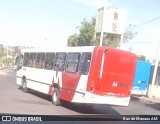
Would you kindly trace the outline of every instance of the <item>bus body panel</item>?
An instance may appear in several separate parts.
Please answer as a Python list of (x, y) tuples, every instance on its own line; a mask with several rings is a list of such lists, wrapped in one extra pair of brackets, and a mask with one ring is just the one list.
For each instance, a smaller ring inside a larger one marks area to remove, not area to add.
[(22, 85), (21, 81), (23, 76), (25, 76), (27, 81), (27, 87), (34, 90), (50, 95), (51, 95), (52, 91), (52, 86), (54, 83), (58, 84), (60, 91), (60, 98), (67, 101), (74, 102), (80, 102), (84, 103), (84, 96), (86, 89), (85, 91), (86, 84), (87, 86), (88, 75), (81, 75), (81, 76), (77, 74), (71, 74), (64, 72), (59, 72), (46, 70), (42, 69), (44, 70), (39, 69), (37, 70), (31, 68), (27, 68), (23, 67), (22, 69), (17, 72), (17, 84), (21, 86), (23, 86)]
[[(62, 99), (70, 102), (85, 103), (90, 103), (105, 104), (116, 105), (127, 106), (130, 100), (130, 96), (131, 86), (133, 82), (133, 78), (137, 59), (136, 55), (131, 53), (119, 50), (103, 47), (88, 47), (87, 52), (91, 52), (92, 54), (89, 71), (88, 74), (69, 73), (64, 71), (59, 71), (40, 69), (27, 67), (23, 67), (17, 73), (17, 84), (22, 86), (21, 81), (23, 76), (25, 76), (27, 80), (27, 87), (34, 90), (50, 95), (52, 95), (52, 88), (56, 83), (59, 89), (60, 99)], [(72, 52), (82, 52), (80, 53), (86, 52), (84, 47), (83, 49), (79, 48), (71, 50), (62, 50), (67, 53)], [(106, 48), (107, 50), (104, 58), (104, 64), (102, 64), (102, 57)], [(46, 51), (32, 50), (32, 52), (48, 52)], [(100, 76), (100, 69), (102, 72), (102, 76)], [(28, 53), (31, 50), (27, 50)], [(61, 52), (61, 50), (57, 51)], [(51, 52), (53, 51), (48, 51)]]
[[(69, 102), (73, 101), (73, 98), (76, 93), (83, 93), (84, 91), (82, 92), (81, 90), (80, 92), (81, 86), (78, 87), (78, 83), (80, 85), (82, 82), (80, 82), (80, 78), (83, 78), (78, 74), (72, 74), (64, 72), (62, 74), (62, 81), (63, 83), (61, 88), (60, 86), (60, 98), (67, 101), (71, 101)], [(85, 84), (86, 82), (85, 80), (83, 83)], [(84, 87), (86, 87), (82, 85), (82, 89)]]
[(85, 97), (85, 103), (89, 103), (102, 104), (112, 105), (123, 106), (128, 106), (130, 99), (129, 95), (128, 97), (122, 97), (122, 98), (114, 96), (110, 96), (106, 95), (107, 96), (103, 95), (97, 95), (93, 93), (89, 92), (86, 92)]
[(90, 71), (88, 79), (87, 88), (85, 89), (89, 92), (97, 93), (96, 92), (98, 83), (97, 82), (99, 81), (100, 77), (100, 72), (102, 57), (103, 51), (106, 49), (103, 47), (96, 47), (93, 52), (92, 60), (91, 62)]
[(81, 103), (85, 103), (85, 99), (86, 89), (88, 79), (88, 75), (81, 75), (77, 86), (76, 89), (76, 91), (73, 97), (72, 102)]
[(147, 95), (147, 90), (149, 83), (150, 79), (151, 67), (151, 63), (144, 61), (142, 61), (138, 60), (137, 62), (136, 71), (134, 79), (134, 81), (132, 89), (132, 94), (135, 95)]
[(52, 86), (52, 81), (54, 74), (55, 73), (57, 72), (47, 70), (39, 69), (31, 68), (29, 67), (25, 68), (27, 67), (22, 67), (22, 69), (17, 72), (17, 84), (22, 85), (22, 80), (21, 82), (23, 75), (26, 79), (27, 83), (27, 87), (34, 90), (47, 94), (48, 94), (51, 84)]

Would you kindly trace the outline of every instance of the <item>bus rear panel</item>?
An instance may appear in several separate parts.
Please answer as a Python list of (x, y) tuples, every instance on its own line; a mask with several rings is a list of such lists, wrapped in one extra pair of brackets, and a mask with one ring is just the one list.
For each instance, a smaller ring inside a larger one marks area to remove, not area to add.
[(151, 64), (151, 63), (144, 61), (142, 61), (138, 60), (137, 62), (136, 71), (135, 75), (134, 80), (132, 91), (132, 94), (135, 95), (147, 95), (147, 91), (150, 80)]
[[(95, 49), (96, 53), (93, 58), (90, 73), (89, 78), (87, 89), (86, 98), (85, 102), (90, 102), (88, 103), (97, 102), (103, 104), (107, 104), (124, 106), (128, 106), (130, 99), (131, 90), (134, 78), (135, 71), (136, 67), (137, 56), (134, 54), (128, 52), (110, 48), (106, 50), (106, 53), (104, 53), (104, 49), (98, 50), (100, 49)], [(103, 58), (103, 54), (105, 54), (104, 59)]]

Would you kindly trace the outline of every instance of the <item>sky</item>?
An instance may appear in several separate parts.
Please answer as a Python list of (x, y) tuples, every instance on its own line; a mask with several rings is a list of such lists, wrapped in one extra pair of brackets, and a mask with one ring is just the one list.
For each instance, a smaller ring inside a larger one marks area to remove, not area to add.
[(139, 55), (144, 55), (149, 58), (155, 58), (158, 49), (158, 45), (157, 45), (160, 41), (160, 19), (158, 19), (149, 23), (143, 24), (145, 22), (149, 21), (158, 17), (160, 17), (160, 0), (0, 0), (0, 44), (7, 45), (11, 45), (16, 46), (14, 45), (27, 46), (42, 46), (46, 45), (53, 47), (62, 46), (66, 46), (68, 37), (73, 34), (78, 33), (77, 26), (80, 26), (80, 24), (85, 18), (89, 21), (92, 17), (96, 16), (97, 9), (103, 6), (109, 6), (125, 10), (127, 13), (126, 27), (129, 24), (138, 25), (133, 30), (137, 32), (137, 35), (131, 40), (126, 43), (121, 45), (121, 48), (127, 50), (131, 47), (131, 52), (135, 53)]

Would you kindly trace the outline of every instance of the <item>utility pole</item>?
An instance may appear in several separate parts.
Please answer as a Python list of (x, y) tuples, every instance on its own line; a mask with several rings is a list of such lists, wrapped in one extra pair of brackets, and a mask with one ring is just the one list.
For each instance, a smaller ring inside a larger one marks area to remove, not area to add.
[(153, 95), (154, 90), (153, 87), (154, 89), (154, 85), (156, 78), (157, 72), (159, 61), (160, 57), (159, 59), (160, 52), (160, 48), (159, 47), (160, 47), (160, 43), (158, 43), (158, 49), (157, 52), (156, 57), (156, 61), (153, 73), (152, 81), (148, 92), (148, 97), (152, 97)]
[(105, 12), (104, 14), (105, 10), (104, 9), (102, 17), (101, 29), (100, 42), (100, 46), (104, 45), (103, 44), (103, 40), (104, 34), (103, 27), (104, 23), (103, 25), (104, 21), (103, 19), (104, 19)]
[(121, 49), (121, 45), (123, 41), (123, 37), (124, 33), (122, 33), (121, 36), (119, 44), (119, 49)]

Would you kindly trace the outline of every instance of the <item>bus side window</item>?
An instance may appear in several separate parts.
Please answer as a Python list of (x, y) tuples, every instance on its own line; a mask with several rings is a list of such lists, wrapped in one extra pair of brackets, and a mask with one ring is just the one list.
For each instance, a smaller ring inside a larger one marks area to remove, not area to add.
[(45, 69), (50, 70), (54, 69), (53, 68), (53, 60), (55, 56), (55, 53), (46, 53), (45, 60)]
[(64, 53), (57, 53), (56, 56), (55, 65), (54, 69), (57, 71), (64, 71), (65, 63), (66, 54)]
[(84, 74), (84, 75), (88, 74), (89, 69), (90, 65), (91, 57), (91, 53), (82, 53), (79, 65), (78, 70), (79, 75), (80, 74)]
[(78, 66), (80, 58), (80, 53), (68, 53), (66, 61), (66, 65), (65, 70), (66, 72), (77, 73), (78, 70)]
[(38, 65), (36, 64), (37, 56), (36, 55), (38, 54), (34, 53), (33, 54), (33, 66), (32, 67), (34, 68)]
[(32, 68), (36, 67), (36, 53), (30, 53), (29, 62), (29, 67), (34, 67)]
[(29, 64), (29, 53), (24, 53), (23, 66), (26, 66), (26, 68)]
[(37, 53), (36, 67), (36, 68), (40, 68), (40, 69), (44, 68), (44, 63), (45, 53)]

